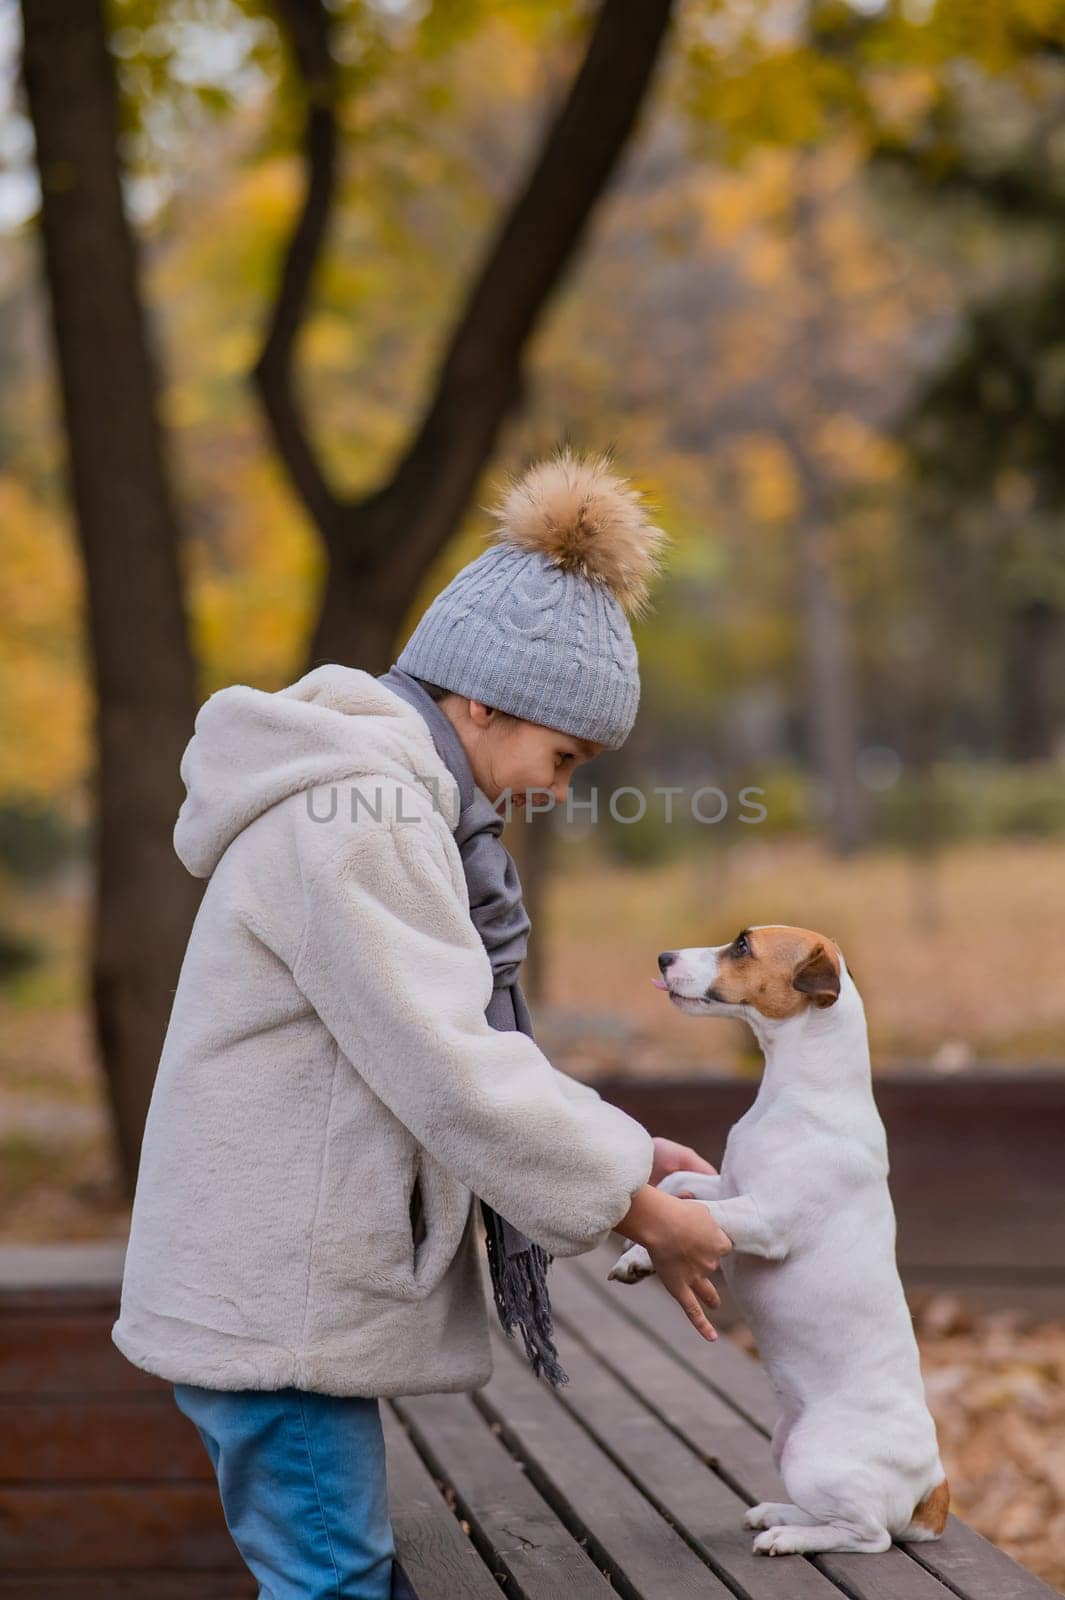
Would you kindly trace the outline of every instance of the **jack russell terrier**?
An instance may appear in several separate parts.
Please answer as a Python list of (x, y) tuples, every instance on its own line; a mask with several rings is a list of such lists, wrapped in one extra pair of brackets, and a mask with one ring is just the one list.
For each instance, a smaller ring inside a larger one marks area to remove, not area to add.
[[(886, 1135), (873, 1099), (864, 1006), (841, 952), (832, 940), (802, 928), (772, 925), (749, 927), (729, 945), (664, 952), (658, 959), (663, 978), (654, 980), (678, 1009), (695, 1016), (737, 1017), (750, 1024), (766, 1060), (756, 1102), (729, 1133), (719, 1176), (674, 1172), (659, 1187), (705, 1204), (734, 1245), (721, 1264), (726, 1281), (753, 1332), (781, 1409), (772, 1440), (772, 1456), (793, 1504), (760, 1503), (745, 1514), (758, 1553), (883, 1552), (893, 1542), (938, 1539), (948, 1518), (949, 1492), (923, 1390), (918, 1350), (895, 1259), (895, 1219), (888, 1186)], [(619, 1258), (609, 1277), (631, 1283), (654, 1271), (646, 1249), (633, 1245)]]

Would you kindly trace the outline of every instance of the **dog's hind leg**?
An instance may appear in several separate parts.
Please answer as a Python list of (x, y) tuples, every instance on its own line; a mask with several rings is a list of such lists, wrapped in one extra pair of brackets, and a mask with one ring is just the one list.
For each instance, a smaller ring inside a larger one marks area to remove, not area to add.
[(945, 1477), (921, 1499), (914, 1511), (912, 1519), (906, 1528), (897, 1536), (900, 1542), (924, 1542), (940, 1538), (946, 1525), (950, 1501), (949, 1486)]
[(756, 1537), (753, 1543), (753, 1552), (770, 1556), (835, 1552), (846, 1553), (881, 1553), (889, 1548), (892, 1542), (890, 1533), (885, 1529), (875, 1529), (837, 1523), (806, 1526), (790, 1524), (770, 1527)]
[(780, 1469), (787, 1492), (805, 1514), (797, 1523), (788, 1518), (766, 1528), (754, 1539), (753, 1552), (774, 1555), (832, 1552), (878, 1553), (889, 1549), (892, 1541), (884, 1492), (877, 1470), (861, 1459), (854, 1459), (846, 1449), (848, 1441), (836, 1419), (816, 1410), (806, 1410), (797, 1418), (783, 1442)]

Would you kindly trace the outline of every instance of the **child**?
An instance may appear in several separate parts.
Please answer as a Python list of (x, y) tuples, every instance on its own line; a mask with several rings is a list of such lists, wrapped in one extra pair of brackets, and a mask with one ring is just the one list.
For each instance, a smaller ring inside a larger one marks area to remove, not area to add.
[(393, 1554), (378, 1403), (381, 1396), (479, 1388), (490, 1377), (491, 1359), (473, 1197), (481, 1201), (497, 1303), (506, 1329), (520, 1327), (534, 1365), (559, 1382), (543, 1274), (547, 1257), (591, 1250), (613, 1227), (649, 1248), (657, 1271), (705, 1338), (717, 1296), (708, 1276), (730, 1244), (703, 1208), (652, 1187), (668, 1170), (714, 1170), (691, 1151), (661, 1140), (549, 1063), (534, 1043), (517, 978), (528, 928), (513, 862), (499, 840), (505, 796), (546, 788), (562, 801), (575, 765), (627, 738), (639, 695), (637, 658), (625, 612), (641, 608), (663, 536), (603, 460), (582, 461), (563, 451), (516, 482), (500, 506), (500, 540), (460, 572), (428, 609), (394, 667), (381, 678), (339, 665), (320, 666), (277, 694), (236, 684), (202, 706), (180, 770), (187, 789), (174, 844), (189, 872), (209, 880), (183, 961), (144, 1135), (115, 1342), (130, 1361), (174, 1384), (176, 1402), (198, 1427), (215, 1468), (229, 1529), (268, 1600), (389, 1596)]

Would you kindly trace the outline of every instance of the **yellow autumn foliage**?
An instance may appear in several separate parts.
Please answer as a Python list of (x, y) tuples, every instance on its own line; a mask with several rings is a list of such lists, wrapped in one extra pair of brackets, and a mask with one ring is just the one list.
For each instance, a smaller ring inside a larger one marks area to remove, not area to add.
[(58, 510), (40, 505), (14, 476), (0, 472), (0, 610), (4, 616), (0, 637), (0, 796), (21, 801), (53, 802), (73, 815), (81, 810), (81, 786), (89, 762), (92, 697), (82, 633), (83, 579), (69, 527)]
[(793, 463), (780, 440), (768, 434), (748, 434), (737, 439), (733, 448), (733, 464), (738, 475), (742, 502), (747, 515), (756, 522), (779, 523), (793, 519), (801, 508), (801, 493)]

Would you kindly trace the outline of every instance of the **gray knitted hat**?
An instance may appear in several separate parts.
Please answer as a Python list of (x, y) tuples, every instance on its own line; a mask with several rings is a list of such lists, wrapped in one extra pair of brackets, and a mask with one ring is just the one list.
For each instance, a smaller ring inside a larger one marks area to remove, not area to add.
[(396, 662), (409, 674), (524, 719), (616, 749), (631, 731), (639, 700), (638, 659), (627, 616), (642, 614), (667, 536), (650, 522), (640, 496), (611, 472), (608, 457), (582, 458), (562, 449), (511, 481), (494, 511), (496, 544), (463, 568), (426, 610)]

